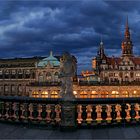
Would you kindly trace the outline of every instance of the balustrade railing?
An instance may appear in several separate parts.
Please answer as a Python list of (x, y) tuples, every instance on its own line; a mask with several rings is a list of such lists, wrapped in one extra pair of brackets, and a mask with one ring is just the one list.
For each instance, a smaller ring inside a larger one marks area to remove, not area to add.
[(129, 99), (125, 100), (126, 99), (114, 100), (115, 99), (109, 100), (92, 100), (93, 102), (92, 104), (91, 100), (80, 100), (78, 101), (77, 110), (77, 122), (78, 126), (89, 126), (102, 125), (106, 125), (111, 124), (109, 125), (120, 124), (139, 123), (140, 119), (140, 100), (134, 99), (133, 97), (133, 100)]
[[(75, 105), (76, 109), (75, 113), (76, 117), (76, 126), (80, 127), (85, 126), (85, 127), (89, 126), (108, 125), (122, 124), (127, 123), (125, 124), (134, 123), (139, 123), (140, 119), (140, 99), (136, 98), (123, 98), (121, 99), (76, 99), (75, 101), (71, 101), (72, 104)], [(47, 126), (61, 126), (62, 116), (62, 99), (37, 99), (25, 97), (26, 98), (20, 97), (0, 97), (0, 121), (6, 121), (23, 123), (36, 124), (41, 124)]]
[(26, 98), (20, 98), (15, 100), (14, 98), (0, 98), (0, 120), (4, 121), (8, 121), (26, 123), (41, 124), (50, 125), (56, 125), (60, 123), (61, 119), (61, 107), (58, 103), (57, 100), (49, 99), (47, 103), (46, 101), (41, 99), (42, 100), (37, 100)]

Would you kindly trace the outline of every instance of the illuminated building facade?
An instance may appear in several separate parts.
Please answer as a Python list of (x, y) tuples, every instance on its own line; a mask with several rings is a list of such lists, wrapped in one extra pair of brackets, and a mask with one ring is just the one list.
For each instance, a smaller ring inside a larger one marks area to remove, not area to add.
[[(93, 71), (82, 72), (81, 76), (74, 77), (73, 90), (75, 97), (80, 98), (108, 98), (131, 97), (140, 97), (140, 86), (139, 88), (140, 80), (140, 57), (135, 57), (133, 53), (133, 45), (132, 43), (128, 25), (128, 21), (127, 20), (124, 39), (122, 43), (122, 53), (121, 57), (109, 57), (105, 54), (103, 42), (101, 41), (99, 48), (98, 54), (92, 61), (92, 65)], [(60, 97), (59, 93), (60, 89), (61, 80), (59, 76), (60, 68), (60, 63), (61, 59), (60, 56), (54, 56), (52, 52), (49, 53), (51, 54), (47, 57), (20, 58), (10, 59), (0, 59), (0, 94), (6, 96), (28, 96), (38, 98), (58, 98)], [(73, 56), (75, 59), (75, 63), (77, 63), (77, 59)]]
[(135, 84), (140, 82), (140, 57), (138, 57), (134, 56), (133, 51), (133, 46), (131, 38), (128, 24), (128, 20), (127, 19), (126, 25), (124, 39), (121, 46), (122, 48), (122, 53), (121, 57), (109, 57), (105, 54), (103, 42), (101, 41), (98, 53), (96, 57), (92, 60), (92, 67), (93, 69), (98, 75), (100, 77), (101, 83), (118, 84), (124, 84), (128, 83), (131, 84)]

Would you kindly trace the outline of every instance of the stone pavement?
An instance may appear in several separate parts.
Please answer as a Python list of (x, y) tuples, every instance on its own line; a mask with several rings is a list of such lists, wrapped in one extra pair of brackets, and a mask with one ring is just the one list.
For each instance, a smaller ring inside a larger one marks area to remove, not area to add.
[(58, 130), (49, 130), (36, 128), (30, 127), (24, 127), (26, 126), (15, 124), (17, 125), (0, 123), (0, 139), (140, 139), (140, 125), (125, 127), (102, 128), (86, 129), (78, 129), (77, 131), (73, 132), (62, 132)]

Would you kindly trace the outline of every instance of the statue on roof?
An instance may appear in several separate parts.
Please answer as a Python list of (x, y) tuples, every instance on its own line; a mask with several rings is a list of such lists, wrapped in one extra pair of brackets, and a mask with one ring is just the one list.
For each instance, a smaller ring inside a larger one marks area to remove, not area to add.
[(72, 81), (73, 83), (73, 78), (76, 74), (76, 63), (73, 57), (67, 52), (65, 52), (62, 56), (61, 60), (60, 61), (60, 73), (61, 83), (62, 81), (61, 86), (60, 94), (65, 100), (69, 100), (74, 98), (73, 91), (73, 86)]

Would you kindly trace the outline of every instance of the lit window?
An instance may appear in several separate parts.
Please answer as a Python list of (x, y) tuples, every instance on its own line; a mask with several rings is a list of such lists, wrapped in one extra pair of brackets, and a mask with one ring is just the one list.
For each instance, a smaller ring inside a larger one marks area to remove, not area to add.
[(39, 97), (39, 95), (38, 91), (33, 91), (32, 93), (32, 97), (37, 98)]
[(52, 91), (51, 94), (51, 98), (58, 98), (58, 93), (56, 91)]
[(0, 75), (2, 75), (2, 70), (0, 70)]
[(111, 96), (112, 97), (119, 97), (119, 92), (117, 91), (112, 91)]
[(97, 98), (98, 96), (97, 92), (96, 91), (92, 91), (91, 94), (90, 98)]
[(139, 77), (140, 77), (140, 73), (136, 73), (136, 76)]
[(77, 91), (73, 91), (73, 93), (75, 96), (76, 98), (77, 96)]
[(87, 92), (86, 91), (82, 91), (81, 93), (80, 91), (80, 98), (87, 98)]
[(44, 98), (48, 98), (48, 92), (47, 91), (44, 91), (41, 93), (41, 97)]
[(118, 73), (115, 73), (115, 77), (118, 77)]
[(128, 97), (129, 95), (128, 91), (123, 91), (122, 93), (122, 97)]

